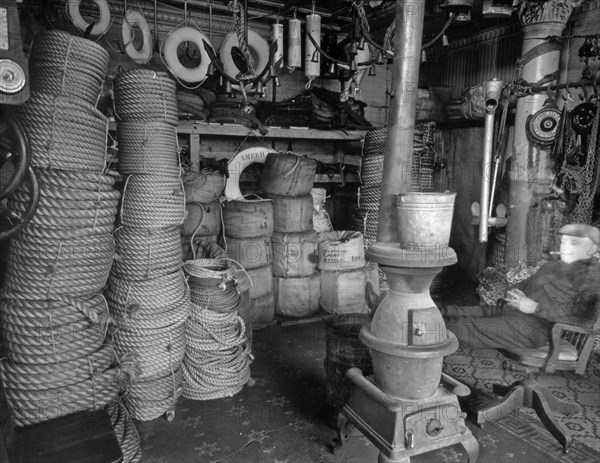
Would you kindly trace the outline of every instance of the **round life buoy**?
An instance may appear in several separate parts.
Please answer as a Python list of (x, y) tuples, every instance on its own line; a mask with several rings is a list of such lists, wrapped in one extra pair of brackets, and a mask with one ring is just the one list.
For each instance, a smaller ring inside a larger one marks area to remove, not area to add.
[[(111, 22), (111, 18), (110, 9), (107, 0), (91, 0), (99, 7), (99, 18), (92, 28), (90, 35), (93, 36), (100, 36), (106, 33), (110, 26)], [(81, 31), (85, 32), (90, 25), (87, 21), (85, 21), (81, 15), (79, 7), (80, 7), (80, 0), (67, 0), (67, 11), (70, 18), (74, 25)]]
[[(193, 27), (185, 26), (171, 31), (164, 40), (162, 46), (164, 60), (170, 71), (174, 76), (186, 82), (193, 83), (205, 80), (207, 71), (210, 63), (210, 59), (204, 47), (203, 40), (210, 44), (207, 37), (199, 30)], [(194, 68), (185, 67), (180, 61), (177, 52), (177, 50), (180, 44), (188, 41), (196, 44), (200, 52), (200, 64)]]
[[(256, 74), (260, 73), (269, 63), (269, 43), (255, 31), (248, 30), (248, 45), (255, 60), (254, 61), (254, 69)], [(224, 69), (229, 76), (234, 77), (238, 75), (240, 71), (234, 63), (231, 53), (232, 47), (239, 46), (238, 38), (235, 32), (229, 32), (226, 36), (222, 43), (220, 50), (220, 58), (223, 64)]]
[(238, 199), (243, 196), (239, 186), (241, 175), (245, 168), (251, 164), (256, 163), (264, 164), (266, 158), (269, 153), (274, 153), (277, 151), (263, 147), (252, 147), (241, 151), (234, 156), (228, 163), (228, 177), (225, 188), (224, 194), (227, 199)]
[[(148, 24), (143, 14), (138, 11), (128, 9), (125, 16), (125, 19), (122, 24), (122, 40), (125, 45), (125, 51), (130, 58), (135, 62), (139, 64), (144, 64), (148, 63), (152, 55), (152, 51), (151, 36)], [(141, 49), (136, 49), (136, 48), (133, 42), (133, 27), (135, 26), (139, 27), (142, 33), (142, 37), (143, 41)]]

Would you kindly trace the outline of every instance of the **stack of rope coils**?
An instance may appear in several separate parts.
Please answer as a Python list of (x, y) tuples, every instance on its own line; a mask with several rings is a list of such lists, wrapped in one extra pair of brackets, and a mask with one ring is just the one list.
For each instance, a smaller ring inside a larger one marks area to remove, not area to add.
[[(17, 114), (30, 138), (32, 164), (40, 186), (39, 206), (32, 220), (10, 243), (5, 279), (0, 302), (5, 358), (1, 364), (2, 382), (15, 423), (21, 427), (80, 411), (101, 408), (116, 398), (123, 378), (123, 365), (117, 366), (113, 346), (105, 342), (109, 319), (107, 303), (101, 293), (109, 274), (114, 251), (112, 234), (120, 193), (114, 189), (115, 179), (105, 173), (107, 121), (95, 108), (108, 65), (108, 53), (94, 42), (55, 30), (42, 33), (34, 39), (30, 57), (32, 98), (17, 109)], [(30, 189), (23, 184), (7, 202), (14, 211), (24, 211), (29, 201)]]
[(187, 275), (191, 294), (191, 315), (185, 325), (187, 343), (183, 368), (183, 393), (185, 397), (197, 400), (207, 400), (232, 396), (239, 392), (250, 379), (250, 364), (252, 360), (249, 343), (246, 336), (246, 326), (239, 314), (240, 295), (234, 277), (236, 271), (226, 260), (212, 259), (197, 259), (184, 262), (184, 269)]
[[(365, 250), (373, 243), (377, 241), (378, 218), (385, 148), (387, 137), (387, 128), (378, 128), (367, 133), (364, 141), (360, 174), (361, 184), (358, 197), (358, 210), (355, 216), (354, 229), (363, 232)], [(434, 191), (434, 162), (435, 154), (433, 148), (433, 144), (436, 126), (434, 122), (417, 122), (415, 126), (413, 146), (413, 154), (410, 191)], [(385, 283), (385, 276), (380, 271), (380, 282)]]
[(121, 225), (114, 233), (116, 246), (115, 259), (105, 294), (116, 328), (111, 333), (118, 355), (131, 353), (137, 366), (134, 376), (127, 385), (123, 401), (132, 419), (151, 420), (165, 413), (168, 419), (173, 419), (175, 402), (181, 393), (182, 377), (181, 367), (185, 349), (184, 323), (189, 314), (190, 299), (183, 271), (179, 228), (185, 217), (185, 203), (180, 171), (176, 127), (178, 118), (174, 82), (167, 74), (143, 69), (134, 69), (117, 74), (114, 81), (115, 111), (117, 120), (118, 170), (125, 178), (120, 216)]

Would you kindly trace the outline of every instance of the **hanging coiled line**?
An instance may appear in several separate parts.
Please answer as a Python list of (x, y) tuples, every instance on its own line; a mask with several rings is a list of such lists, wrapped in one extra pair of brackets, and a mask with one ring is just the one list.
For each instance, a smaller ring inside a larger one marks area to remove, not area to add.
[(253, 359), (246, 336), (246, 325), (238, 314), (239, 294), (234, 278), (235, 269), (223, 259), (199, 259), (184, 263), (184, 269), (188, 276), (192, 301), (190, 318), (185, 323), (187, 345), (183, 368), (183, 393), (185, 397), (202, 400), (231, 396), (239, 392), (250, 379), (250, 364)]

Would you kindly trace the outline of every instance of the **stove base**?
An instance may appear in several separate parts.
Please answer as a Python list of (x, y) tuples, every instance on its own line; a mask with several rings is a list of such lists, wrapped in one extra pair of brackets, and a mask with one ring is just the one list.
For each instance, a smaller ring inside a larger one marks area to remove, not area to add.
[(348, 423), (352, 424), (380, 450), (378, 463), (410, 463), (410, 457), (460, 443), (466, 449), (469, 463), (476, 463), (479, 453), (479, 444), (464, 423), (465, 414), (461, 412), (457, 396), (441, 385), (434, 395), (425, 399), (409, 400), (392, 397), (379, 389), (370, 378), (365, 378), (358, 369), (349, 369), (348, 376), (357, 385), (349, 401), (338, 415), (336, 422), (338, 429), (338, 442), (334, 450), (335, 454), (341, 449), (345, 436), (345, 428)]

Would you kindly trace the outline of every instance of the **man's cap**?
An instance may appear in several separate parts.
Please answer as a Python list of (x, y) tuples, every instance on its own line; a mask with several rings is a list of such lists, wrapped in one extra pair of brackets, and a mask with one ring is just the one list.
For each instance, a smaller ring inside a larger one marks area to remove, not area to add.
[(600, 246), (600, 229), (590, 225), (584, 224), (575, 223), (573, 224), (568, 224), (560, 228), (558, 232), (559, 234), (572, 236), (585, 238), (589, 238), (595, 244)]

